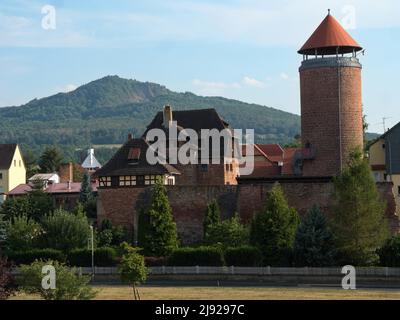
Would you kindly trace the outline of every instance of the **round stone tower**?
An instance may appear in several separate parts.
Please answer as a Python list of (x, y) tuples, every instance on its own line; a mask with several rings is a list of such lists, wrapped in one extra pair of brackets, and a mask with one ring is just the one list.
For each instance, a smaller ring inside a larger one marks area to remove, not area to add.
[(357, 146), (362, 147), (363, 143), (361, 78), (362, 67), (357, 57), (357, 53), (363, 48), (347, 33), (334, 17), (329, 14), (321, 24), (298, 52), (303, 55), (303, 61), (299, 70), (300, 74), (301, 98), (301, 135), (303, 147), (303, 159), (302, 172), (303, 176), (323, 177), (336, 175), (341, 172), (347, 161), (349, 153)]

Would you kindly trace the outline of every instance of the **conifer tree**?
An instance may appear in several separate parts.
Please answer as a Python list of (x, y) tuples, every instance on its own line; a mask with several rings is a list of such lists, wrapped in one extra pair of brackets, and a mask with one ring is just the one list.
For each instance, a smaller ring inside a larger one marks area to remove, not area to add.
[(81, 204), (85, 204), (88, 203), (93, 197), (93, 192), (91, 184), (90, 177), (88, 173), (84, 173), (83, 178), (81, 184), (80, 195), (79, 195)]
[(370, 265), (376, 263), (378, 259), (377, 251), (384, 243), (388, 236), (388, 227), (385, 215), (385, 211), (386, 205), (380, 196), (372, 176), (371, 170), (366, 160), (362, 158), (362, 153), (359, 149), (355, 149), (351, 154), (347, 166), (343, 171), (334, 181), (334, 192), (335, 204), (332, 221), (332, 229), (334, 233), (342, 263), (356, 265)]
[(214, 198), (207, 206), (204, 218), (203, 225), (203, 234), (204, 238), (206, 238), (207, 232), (210, 226), (215, 225), (221, 222), (221, 216), (219, 207), (217, 202)]
[(254, 218), (252, 222), (250, 236), (251, 243), (256, 246), (262, 251), (264, 258), (264, 263), (268, 265), (287, 265), (290, 253), (293, 247), (296, 230), (299, 223), (299, 218), (294, 208), (289, 207), (283, 191), (279, 183), (276, 183), (270, 192), (268, 192), (266, 201), (262, 210)]
[(296, 232), (294, 247), (294, 257), (296, 265), (299, 266), (319, 267), (332, 266), (335, 264), (335, 256), (336, 252), (333, 235), (328, 225), (327, 218), (318, 206), (314, 205), (307, 213), (298, 228)]
[(152, 190), (152, 195), (150, 207), (146, 210), (142, 210), (139, 217), (139, 229), (138, 236), (139, 244), (144, 250), (144, 254), (149, 256), (165, 256), (171, 253), (178, 245), (176, 224), (173, 219), (172, 210), (167, 195), (165, 187), (163, 184), (161, 179), (158, 179)]

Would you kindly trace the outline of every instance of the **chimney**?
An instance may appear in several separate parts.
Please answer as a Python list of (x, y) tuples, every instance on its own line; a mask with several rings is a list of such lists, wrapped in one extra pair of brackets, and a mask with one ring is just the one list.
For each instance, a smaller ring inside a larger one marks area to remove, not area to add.
[(167, 105), (165, 107), (164, 105), (163, 116), (163, 126), (166, 128), (168, 128), (170, 124), (173, 120), (172, 114), (172, 110), (171, 106)]
[(70, 162), (68, 164), (68, 179), (69, 177), (68, 181), (71, 182), (73, 181), (73, 164), (74, 163)]
[(128, 141), (133, 140), (133, 135), (134, 134), (130, 133), (128, 135)]
[(71, 190), (71, 181), (68, 181), (67, 184), (67, 189), (70, 190)]

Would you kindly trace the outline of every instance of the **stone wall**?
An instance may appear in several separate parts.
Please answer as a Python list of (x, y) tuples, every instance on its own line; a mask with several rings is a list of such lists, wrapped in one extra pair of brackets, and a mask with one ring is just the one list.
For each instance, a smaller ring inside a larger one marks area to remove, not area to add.
[[(238, 211), (243, 222), (248, 223), (256, 213), (260, 211), (265, 200), (266, 194), (273, 186), (273, 182), (268, 183), (246, 184), (233, 186), (167, 186), (168, 195), (173, 211), (180, 239), (183, 245), (202, 241), (203, 228), (202, 224), (207, 204), (214, 198), (218, 201), (223, 219), (231, 217)], [(115, 225), (123, 225), (137, 234), (137, 225), (139, 209), (148, 205), (150, 197), (150, 188), (111, 188), (98, 190), (98, 212), (99, 220), (108, 219)], [(280, 182), (290, 205), (296, 208), (302, 217), (313, 204), (318, 204), (327, 214), (331, 214), (329, 209), (332, 204), (332, 196), (333, 186), (331, 182), (297, 182)], [(396, 213), (396, 205), (391, 183), (379, 183), (378, 188), (388, 204), (386, 212), (392, 232), (399, 232), (399, 221)]]

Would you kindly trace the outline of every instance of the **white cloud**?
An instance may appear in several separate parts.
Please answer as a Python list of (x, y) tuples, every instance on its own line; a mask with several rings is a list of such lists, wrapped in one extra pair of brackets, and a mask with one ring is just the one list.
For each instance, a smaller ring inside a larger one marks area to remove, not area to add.
[(288, 80), (289, 78), (289, 77), (286, 73), (282, 72), (280, 75), (280, 78), (283, 80)]
[(242, 86), (238, 83), (233, 83), (217, 82), (203, 81), (198, 79), (194, 79), (192, 82), (194, 86), (198, 89), (200, 94), (211, 96), (214, 96), (223, 94), (229, 89), (240, 89), (241, 87)]
[(69, 84), (59, 87), (57, 87), (56, 90), (58, 92), (67, 93), (75, 90), (79, 87), (77, 85), (73, 84)]
[(266, 87), (266, 83), (263, 82), (253, 78), (246, 76), (243, 79), (243, 83), (249, 86), (255, 87), (258, 88), (262, 88)]

